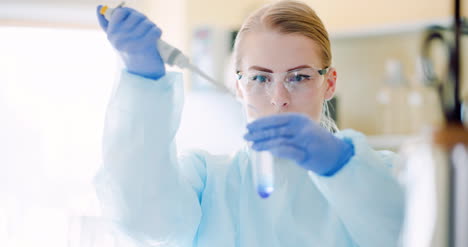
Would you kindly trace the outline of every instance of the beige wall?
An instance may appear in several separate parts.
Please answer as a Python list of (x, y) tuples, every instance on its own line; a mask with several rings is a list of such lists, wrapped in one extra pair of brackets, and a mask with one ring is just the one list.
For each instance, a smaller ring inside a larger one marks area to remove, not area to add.
[[(352, 1), (346, 0), (303, 0), (315, 9), (330, 31), (337, 31), (354, 30), (359, 28), (374, 27), (390, 24), (398, 24), (428, 20), (439, 19), (444, 19), (452, 15), (452, 1), (446, 0), (396, 0), (392, 1), (384, 0), (356, 0)], [(225, 27), (238, 27), (249, 13), (263, 3), (272, 2), (267, 0), (246, 0), (230, 1), (208, 0), (187, 0), (187, 19), (190, 26), (202, 24), (214, 24)], [(464, 16), (468, 16), (468, 4), (464, 4), (463, 12)]]
[(414, 34), (392, 35), (388, 35), (372, 37), (362, 37), (338, 39), (332, 40), (333, 57), (333, 63), (338, 72), (338, 88), (337, 92), (338, 104), (338, 112), (339, 124), (341, 128), (353, 128), (368, 134), (377, 134), (378, 130), (377, 107), (376, 94), (383, 82), (384, 78), (385, 61), (391, 58), (400, 60), (403, 64), (407, 77), (410, 77), (414, 70), (414, 60), (418, 54), (419, 50), (419, 34)]
[[(383, 79), (385, 60), (389, 58), (396, 58), (403, 62), (408, 76), (414, 72), (414, 61), (420, 49), (420, 35), (414, 32), (408, 33), (383, 34), (379, 27), (404, 29), (406, 24), (441, 19), (449, 20), (452, 10), (452, 1), (444, 0), (396, 0), (392, 1), (382, 0), (304, 0), (315, 9), (326, 25), (332, 37), (332, 45), (334, 57), (334, 65), (338, 68), (339, 76), (338, 96), (340, 101), (339, 106), (339, 115), (341, 127), (358, 129), (368, 134), (375, 134), (377, 125), (375, 99), (375, 95)], [(222, 28), (237, 29), (248, 14), (263, 4), (272, 1), (260, 0), (244, 0), (230, 1), (208, 0), (140, 0), (129, 1), (129, 5), (134, 7), (146, 14), (163, 29), (163, 38), (184, 51), (190, 53), (189, 47), (191, 34), (194, 27), (207, 24)], [(88, 0), (84, 6), (87, 12), (92, 11), (91, 15), (93, 27), (97, 29), (97, 24), (94, 20), (94, 4), (91, 8)], [(370, 35), (358, 35), (363, 30), (382, 33)], [(468, 16), (468, 4), (464, 3), (463, 16)], [(465, 97), (468, 97), (468, 87), (464, 87)], [(7, 22), (0, 17), (0, 25)], [(30, 25), (38, 25), (37, 22), (30, 22)], [(62, 25), (74, 26), (70, 23)], [(41, 23), (46, 26), (51, 23)], [(344, 32), (348, 37), (343, 37)], [(15, 21), (21, 21), (20, 17)]]
[[(392, 1), (384, 0), (356, 0), (352, 1), (346, 0), (303, 0), (316, 10), (330, 32), (347, 31), (353, 31), (365, 28), (373, 28), (381, 26), (437, 19), (446, 19), (451, 15), (452, 7), (452, 1), (446, 0), (396, 0)], [(272, 1), (268, 0), (238, 0), (234, 1), (204, 0), (128, 0), (127, 5), (134, 6), (149, 16), (162, 27), (168, 39), (179, 46), (186, 47), (190, 36), (186, 36), (195, 26), (208, 24), (224, 28), (238, 28), (247, 15), (263, 4)], [(45, 20), (37, 20), (32, 17), (35, 13), (25, 13), (30, 17), (20, 16), (13, 18), (5, 13), (3, 17), (0, 10), (0, 25), (38, 25), (51, 26), (96, 27), (94, 12), (94, 7), (98, 2), (91, 0), (68, 0), (64, 1), (52, 0), (19, 0), (5, 0), (0, 3), (1, 9), (5, 11), (12, 5), (23, 6), (19, 3), (26, 3), (43, 8), (50, 7), (56, 9), (67, 8), (80, 9), (81, 12), (72, 12), (84, 17), (78, 20), (71, 20), (63, 18), (64, 23), (58, 23), (51, 18), (50, 21)], [(468, 17), (468, 4), (464, 4), (463, 13)], [(115, 4), (119, 1), (104, 1), (103, 3), (111, 3)]]
[[(359, 28), (374, 27), (381, 25), (394, 24), (399, 24), (411, 22), (416, 22), (434, 19), (443, 19), (452, 15), (452, 0), (395, 0), (391, 1), (385, 0), (357, 0), (353, 1), (341, 0), (329, 0), (325, 1), (319, 0), (304, 0), (308, 3), (316, 10), (323, 20), (330, 31), (340, 31)], [(465, 4), (464, 12), (465, 16), (468, 12), (468, 5)]]
[[(333, 61), (339, 72), (339, 83), (337, 95), (339, 102), (339, 110), (338, 114), (340, 127), (357, 129), (367, 134), (378, 134), (378, 125), (376, 99), (376, 94), (384, 78), (385, 61), (391, 58), (398, 59), (403, 63), (406, 75), (410, 79), (414, 78), (415, 61), (420, 51), (421, 33), (416, 31), (418, 24), (421, 29), (421, 24), (440, 20), (449, 21), (452, 13), (452, 6), (451, 1), (443, 0), (397, 0), (393, 1), (383, 0), (357, 0), (353, 1), (345, 0), (304, 0), (315, 9), (324, 22), (332, 37)], [(272, 1), (252, 0), (244, 0), (228, 2), (212, 0), (187, 1), (187, 18), (189, 30), (198, 25), (208, 24), (228, 28), (235, 28), (240, 26), (244, 18), (252, 11), (264, 3)], [(463, 13), (468, 13), (468, 5), (465, 4)], [(403, 32), (410, 28), (412, 32)], [(465, 87), (465, 93), (468, 97), (468, 92)]]
[[(416, 73), (416, 58), (420, 55), (421, 47), (422, 32), (413, 32), (409, 33), (392, 34), (361, 37), (332, 39), (332, 46), (334, 58), (333, 63), (338, 72), (338, 85), (337, 96), (339, 101), (338, 108), (338, 112), (339, 124), (341, 128), (351, 128), (359, 130), (367, 134), (379, 134), (378, 129), (379, 121), (378, 116), (376, 96), (384, 80), (385, 66), (387, 59), (396, 59), (402, 62), (406, 79), (410, 82), (414, 82)], [(463, 94), (465, 99), (468, 100), (468, 87), (465, 78), (463, 81)], [(439, 57), (438, 66), (445, 68), (445, 57)], [(463, 39), (463, 46), (468, 48), (468, 37)], [(468, 62), (462, 65), (462, 70), (468, 71)], [(468, 50), (465, 48), (462, 57), (468, 57)]]
[(236, 0), (231, 1), (209, 0), (187, 0), (187, 15), (188, 25), (190, 28), (198, 25), (203, 25), (210, 24), (225, 28), (239, 28), (242, 22), (247, 16), (247, 15), (260, 6), (265, 1), (259, 0)]
[(182, 0), (156, 1), (141, 1), (138, 9), (142, 10), (152, 20), (163, 30), (162, 38), (171, 44), (183, 50), (186, 50), (188, 40), (190, 36), (187, 33), (187, 3), (190, 1)]
[[(446, 18), (450, 16), (452, 11), (452, 0), (396, 0), (392, 1), (384, 0), (303, 0), (314, 8), (324, 21), (327, 27), (331, 32), (351, 30), (369, 27), (377, 27), (382, 25), (397, 24), (419, 21)], [(171, 33), (182, 32), (183, 26), (190, 30), (196, 25), (210, 24), (228, 28), (238, 28), (247, 15), (263, 3), (272, 2), (271, 0), (233, 0), (229, 1), (209, 0), (127, 0), (127, 5), (136, 6), (143, 12), (149, 15), (168, 30), (168, 36), (179, 36)], [(18, 6), (22, 4), (29, 4), (33, 6), (59, 8), (66, 7), (86, 9), (86, 13), (90, 12), (89, 17), (94, 19), (92, 11), (97, 3), (113, 3), (114, 6), (118, 1), (116, 1), (74, 0), (61, 1), (57, 0), (5, 0), (0, 3), (1, 8), (6, 13), (11, 4)], [(26, 16), (20, 16), (15, 18), (8, 18), (9, 23), (25, 23)], [(6, 15), (2, 16), (3, 11), (0, 11), (0, 24), (7, 24)], [(465, 3), (463, 9), (464, 16), (468, 16), (468, 4)], [(87, 26), (90, 20), (86, 19)], [(29, 23), (34, 26), (34, 21)], [(74, 22), (72, 25), (77, 26)]]

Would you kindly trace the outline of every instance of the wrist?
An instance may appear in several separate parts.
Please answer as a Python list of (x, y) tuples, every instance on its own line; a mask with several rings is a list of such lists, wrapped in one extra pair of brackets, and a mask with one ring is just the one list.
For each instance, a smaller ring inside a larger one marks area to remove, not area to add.
[(311, 171), (319, 175), (328, 177), (332, 176), (344, 167), (355, 154), (354, 145), (350, 139), (341, 139), (334, 136), (328, 141), (332, 141), (327, 145), (322, 146), (326, 149), (312, 155), (309, 154), (307, 158), (301, 162), (298, 162), (298, 164)]
[(329, 167), (328, 171), (325, 172), (319, 175), (326, 176), (332, 176), (344, 167), (355, 154), (354, 145), (350, 139), (344, 138), (346, 139), (341, 139), (337, 138), (338, 144), (338, 157), (334, 164)]
[(165, 75), (165, 71), (159, 72), (145, 72), (130, 70), (132, 69), (127, 68), (127, 71), (132, 74), (143, 77), (149, 79), (153, 80), (157, 80), (161, 78)]
[(132, 74), (147, 78), (148, 79), (157, 80), (165, 75), (165, 67), (164, 63), (160, 57), (158, 62), (158, 57), (151, 57), (143, 56), (136, 54), (128, 55), (130, 54), (121, 54), (126, 67), (127, 71)]

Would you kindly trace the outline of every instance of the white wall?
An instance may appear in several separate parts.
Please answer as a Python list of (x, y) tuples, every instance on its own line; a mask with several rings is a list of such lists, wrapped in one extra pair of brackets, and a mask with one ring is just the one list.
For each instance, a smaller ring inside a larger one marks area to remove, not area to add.
[(99, 211), (91, 181), (101, 162), (101, 140), (105, 109), (116, 77), (117, 67), (116, 55), (109, 45), (103, 33), (97, 30), (76, 30), (0, 27), (2, 42), (0, 49), (0, 106), (0, 174), (0, 246), (67, 246), (69, 225), (69, 217), (76, 215), (96, 215)]

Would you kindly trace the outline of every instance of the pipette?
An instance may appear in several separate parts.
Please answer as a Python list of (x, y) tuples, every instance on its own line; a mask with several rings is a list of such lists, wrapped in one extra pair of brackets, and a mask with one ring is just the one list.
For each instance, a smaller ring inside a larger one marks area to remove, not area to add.
[[(253, 182), (258, 194), (263, 198), (266, 198), (270, 196), (274, 189), (274, 182), (273, 159), (272, 155), (267, 152), (253, 152), (251, 159), (252, 162)], [(170, 45), (166, 42), (160, 39), (157, 42), (158, 50), (164, 62), (169, 65), (174, 66), (174, 65), (182, 69), (186, 68), (199, 75), (217, 87), (217, 88), (226, 93), (231, 93), (224, 85), (219, 83), (190, 62), (189, 58), (178, 49)], [(103, 6), (100, 11), (100, 14), (104, 16), (109, 21), (112, 14), (115, 9), (124, 6), (124, 1), (115, 8), (111, 8), (107, 6)], [(249, 105), (252, 109), (257, 110), (253, 106)]]
[[(161, 57), (165, 63), (171, 66), (176, 66), (182, 69), (189, 69), (193, 72), (197, 74), (215, 86), (220, 90), (226, 93), (231, 93), (223, 84), (219, 83), (215, 80), (209, 76), (196, 66), (191, 63), (189, 58), (185, 55), (178, 49), (172, 46), (166, 42), (161, 39), (157, 39), (157, 46)], [(111, 8), (107, 6), (103, 6), (100, 11), (101, 16), (102, 15), (109, 21), (115, 9), (123, 6), (126, 2), (122, 2), (115, 8)]]

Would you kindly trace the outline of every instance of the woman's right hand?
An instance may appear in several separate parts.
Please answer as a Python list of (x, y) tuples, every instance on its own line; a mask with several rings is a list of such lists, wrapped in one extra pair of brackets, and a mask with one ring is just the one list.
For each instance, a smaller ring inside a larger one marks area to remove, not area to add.
[(115, 9), (109, 21), (99, 13), (102, 6), (98, 6), (97, 12), (99, 23), (102, 28), (106, 33), (108, 39), (121, 56), (126, 66), (128, 72), (152, 79), (158, 79), (165, 75), (165, 70), (164, 62), (159, 53), (157, 46), (157, 41), (161, 36), (161, 30), (144, 15), (133, 9), (125, 7)]

